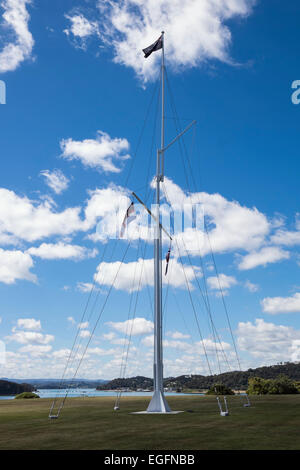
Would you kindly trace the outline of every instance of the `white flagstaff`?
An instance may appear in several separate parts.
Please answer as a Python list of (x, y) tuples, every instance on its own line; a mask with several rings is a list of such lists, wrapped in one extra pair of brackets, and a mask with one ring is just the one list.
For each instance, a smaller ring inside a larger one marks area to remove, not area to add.
[[(171, 411), (164, 394), (163, 379), (163, 355), (162, 332), (162, 229), (172, 241), (172, 239), (162, 226), (160, 220), (160, 183), (164, 181), (164, 152), (194, 125), (194, 121), (165, 147), (165, 100), (164, 96), (165, 88), (164, 36), (162, 31), (161, 41), (162, 41), (161, 82), (162, 109), (161, 124), (161, 149), (157, 149), (156, 172), (156, 212), (154, 216), (146, 207), (146, 209), (155, 220), (154, 251), (154, 364), (153, 368), (154, 382), (154, 392), (147, 410), (142, 412), (137, 412), (137, 414), (144, 413), (180, 413), (180, 411)], [(135, 193), (132, 194), (144, 205)]]
[(162, 105), (161, 134), (161, 150), (157, 150), (156, 179), (156, 227), (154, 245), (154, 305), (155, 309), (154, 314), (154, 393), (150, 403), (147, 409), (148, 413), (165, 413), (172, 412), (164, 396), (163, 379), (163, 358), (162, 335), (162, 256), (161, 243), (162, 237), (160, 221), (160, 182), (163, 181), (162, 166), (164, 155), (165, 140), (164, 135), (164, 47), (164, 32), (162, 32), (162, 61), (161, 65)]

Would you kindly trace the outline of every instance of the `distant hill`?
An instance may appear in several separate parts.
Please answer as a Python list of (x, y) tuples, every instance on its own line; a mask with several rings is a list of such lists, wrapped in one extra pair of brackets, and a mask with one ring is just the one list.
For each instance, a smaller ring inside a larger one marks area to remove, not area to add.
[[(108, 381), (102, 380), (94, 380), (82, 379), (78, 378), (80, 379), (69, 380), (63, 381), (63, 387), (78, 388), (95, 388), (102, 384), (104, 384)], [(26, 383), (30, 384), (36, 389), (54, 389), (60, 387), (60, 379), (26, 379)], [(9, 380), (21, 384), (25, 380), (19, 379), (6, 379), (6, 378), (2, 380)]]
[[(164, 386), (174, 389), (192, 389), (190, 390), (209, 389), (214, 383), (221, 383), (230, 388), (235, 389), (246, 389), (248, 385), (248, 379), (251, 377), (260, 377), (266, 379), (273, 379), (282, 374), (294, 381), (300, 381), (300, 363), (285, 363), (275, 365), (262, 367), (245, 371), (233, 371), (211, 376), (193, 375), (184, 375), (177, 377), (171, 377), (164, 379)], [(132, 390), (140, 389), (153, 389), (153, 379), (141, 376), (123, 379), (114, 379), (103, 385), (97, 387), (98, 390), (114, 390), (122, 388), (128, 388)]]
[(36, 389), (35, 388), (35, 387), (29, 384), (25, 383), (20, 383), (12, 382), (5, 380), (0, 380), (0, 395), (3, 396), (16, 395), (25, 392), (31, 392)]
[(141, 376), (137, 376), (137, 377), (121, 379), (114, 379), (106, 383), (107, 384), (99, 385), (96, 390), (116, 390), (122, 388), (129, 388), (133, 390), (139, 389), (152, 389), (153, 387), (153, 379)]

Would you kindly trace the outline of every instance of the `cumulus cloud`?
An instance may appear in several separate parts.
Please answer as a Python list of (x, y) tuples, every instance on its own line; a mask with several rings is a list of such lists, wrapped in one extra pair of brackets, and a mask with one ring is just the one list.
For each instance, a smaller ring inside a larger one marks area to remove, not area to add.
[(0, 197), (1, 201), (0, 210), (0, 237), (4, 238), (3, 242), (10, 243), (17, 243), (18, 240), (24, 240), (30, 242), (46, 237), (54, 235), (67, 235), (75, 231), (85, 229), (84, 224), (80, 217), (81, 208), (78, 207), (68, 208), (61, 212), (56, 212), (49, 200), (40, 201), (36, 202), (29, 199), (25, 196), (19, 196), (14, 192), (4, 188), (0, 188)]
[[(51, 343), (54, 341), (54, 336), (49, 334), (44, 334), (40, 332), (41, 328), (41, 321), (31, 318), (22, 318), (17, 320), (17, 326), (13, 327), (10, 335), (6, 337), (7, 341), (16, 343), (22, 345), (22, 347), (18, 349), (18, 353), (14, 356), (21, 354), (23, 365), (27, 363), (26, 357), (35, 358), (39, 359), (47, 355), (52, 349)], [(10, 352), (7, 357), (11, 357)]]
[[(122, 263), (118, 261), (109, 263), (103, 262), (98, 265), (95, 277), (96, 282), (102, 285), (111, 286), (114, 282), (114, 288), (118, 290), (124, 290), (128, 292), (136, 291), (143, 288), (148, 285), (153, 287), (153, 259), (145, 259), (139, 258), (138, 261), (125, 263)], [(196, 266), (192, 266), (184, 265), (184, 270), (183, 272), (182, 265), (175, 259), (170, 260), (168, 276), (163, 276), (163, 284), (172, 286), (176, 288), (187, 288), (187, 282), (190, 289), (193, 289), (192, 282), (196, 276), (201, 276), (200, 269)], [(165, 261), (163, 261), (163, 271), (165, 268)]]
[[(125, 334), (131, 332), (132, 336), (147, 334), (152, 332), (154, 327), (153, 322), (149, 321), (144, 318), (136, 317), (138, 318), (127, 320), (123, 322), (108, 322), (107, 325), (111, 328), (121, 333)], [(114, 340), (114, 337), (111, 337), (110, 340)]]
[(134, 69), (137, 75), (145, 81), (153, 79), (157, 73), (161, 54), (153, 54), (146, 61), (141, 50), (153, 43), (159, 36), (163, 29), (166, 33), (165, 47), (168, 63), (175, 68), (186, 68), (195, 67), (210, 59), (231, 63), (229, 49), (232, 39), (230, 30), (226, 23), (231, 19), (245, 17), (251, 13), (254, 0), (248, 0), (192, 0), (126, 0), (122, 2), (99, 0), (98, 5), (101, 17), (99, 22), (103, 40), (106, 45), (112, 45), (114, 49), (114, 61)]
[(32, 318), (30, 319), (26, 318), (23, 319), (18, 319), (17, 324), (18, 328), (26, 330), (36, 331), (40, 331), (41, 329), (41, 324), (40, 320), (36, 320)]
[(265, 266), (270, 263), (274, 263), (282, 260), (290, 258), (290, 253), (280, 248), (271, 246), (269, 247), (265, 247), (258, 251), (250, 253), (243, 257), (237, 267), (241, 270), (245, 270), (252, 269), (258, 266)]
[(287, 246), (299, 245), (300, 243), (300, 231), (290, 231), (282, 229), (279, 229), (271, 238), (271, 242), (275, 244)]
[(52, 346), (48, 345), (34, 345), (30, 344), (28, 345), (23, 347), (19, 349), (19, 352), (23, 354), (29, 354), (30, 356), (40, 358), (38, 357), (43, 357), (52, 350)]
[(21, 251), (17, 250), (10, 251), (0, 248), (0, 282), (7, 284), (14, 284), (18, 280), (25, 280), (33, 282), (36, 282), (36, 276), (29, 271), (33, 266), (33, 261), (30, 255)]
[(30, 247), (27, 251), (31, 256), (35, 256), (40, 258), (49, 260), (60, 259), (82, 260), (88, 258), (92, 258), (98, 255), (98, 249), (91, 249), (91, 250), (81, 246), (69, 244), (66, 244), (62, 242), (59, 242), (55, 244), (50, 244), (44, 243), (37, 247)]
[(253, 293), (258, 291), (259, 290), (259, 286), (258, 285), (253, 283), (248, 280), (244, 283), (245, 288), (250, 292)]
[(70, 22), (70, 26), (63, 31), (72, 41), (76, 48), (77, 47), (85, 50), (87, 46), (87, 41), (90, 37), (95, 36), (100, 36), (99, 26), (97, 21), (92, 21), (86, 18), (82, 13), (79, 12), (64, 16)]
[(289, 313), (296, 312), (300, 312), (300, 293), (296, 293), (290, 297), (270, 297), (264, 298), (261, 302), (262, 307), (264, 312), (272, 314)]
[[(109, 238), (114, 238), (119, 237), (120, 229), (127, 209), (130, 203), (130, 199), (128, 195), (128, 191), (119, 186), (110, 185), (109, 187), (105, 188), (97, 189), (93, 191), (89, 191), (89, 199), (84, 211), (85, 217), (85, 222), (89, 227), (94, 226), (97, 222), (97, 230), (87, 237), (94, 242), (103, 241)], [(134, 233), (136, 234), (136, 238), (143, 233), (142, 230), (136, 229)], [(139, 218), (136, 223), (140, 220)]]
[(266, 322), (262, 319), (256, 319), (255, 323), (247, 322), (239, 322), (237, 333), (238, 341), (238, 345), (240, 349), (247, 352), (254, 357), (263, 360), (264, 364), (273, 364), (279, 361), (299, 361), (300, 357), (300, 330), (295, 330), (293, 327), (280, 325), (276, 325), (272, 323)]
[(230, 276), (223, 274), (219, 274), (219, 277), (215, 276), (209, 277), (207, 278), (207, 282), (210, 289), (214, 290), (218, 290), (221, 288), (222, 290), (226, 290), (233, 286), (237, 284), (237, 280), (232, 276)]
[(91, 283), (78, 282), (77, 284), (77, 288), (80, 292), (87, 293), (91, 292), (93, 288), (93, 284)]
[(34, 45), (33, 37), (28, 28), (30, 17), (26, 7), (31, 4), (31, 0), (3, 0), (0, 5), (0, 6), (4, 11), (2, 15), (3, 22), (0, 26), (0, 33), (2, 29), (5, 31), (5, 36), (7, 39), (3, 48), (0, 53), (0, 73), (3, 73), (15, 70), (25, 60), (31, 57), (32, 50)]
[(56, 194), (60, 194), (68, 188), (69, 184), (69, 179), (65, 176), (61, 170), (55, 170), (52, 171), (48, 170), (44, 170), (40, 173), (44, 178), (45, 176), (46, 183)]
[[(162, 208), (163, 226), (169, 229), (171, 212), (180, 213), (180, 221), (182, 211), (194, 206), (197, 212), (197, 227), (184, 227), (178, 226), (174, 236), (172, 254), (178, 257), (178, 248), (183, 255), (187, 250), (191, 256), (198, 256), (200, 251), (203, 256), (210, 253), (210, 244), (215, 253), (231, 252), (237, 250), (253, 251), (259, 249), (264, 244), (271, 229), (271, 225), (266, 216), (255, 208), (249, 208), (241, 205), (236, 201), (230, 201), (218, 194), (210, 194), (202, 192), (186, 192), (169, 178), (165, 177), (162, 187), (162, 194), (166, 196)], [(130, 202), (127, 191), (123, 188), (111, 186), (91, 192), (85, 211), (86, 224), (90, 226), (98, 220), (97, 232), (89, 236), (93, 241), (101, 240), (107, 237), (116, 236)], [(148, 230), (148, 221), (145, 211), (137, 214), (137, 219), (131, 223), (128, 238), (133, 239), (141, 238), (148, 241), (152, 232)], [(209, 240), (203, 228), (203, 213), (207, 217)]]
[(79, 333), (79, 337), (84, 338), (89, 338), (91, 334), (89, 330), (82, 329)]
[[(169, 339), (167, 338), (163, 340), (163, 344), (164, 348), (169, 349), (175, 349), (179, 351), (184, 351), (184, 353), (190, 356), (190, 360), (192, 357), (196, 358), (200, 355), (210, 355), (210, 360), (212, 364), (215, 359), (216, 350), (220, 354), (226, 351), (226, 357), (232, 357), (232, 348), (230, 344), (223, 341), (219, 342), (215, 342), (208, 338), (204, 338), (203, 341), (189, 342), (183, 340), (186, 335), (182, 335), (181, 337)], [(154, 341), (153, 335), (147, 335), (142, 340), (142, 344), (148, 347), (153, 347)]]
[(129, 142), (123, 138), (111, 138), (106, 132), (98, 131), (96, 139), (86, 139), (82, 141), (75, 141), (70, 138), (61, 141), (62, 157), (68, 160), (80, 160), (84, 166), (98, 169), (105, 172), (118, 173), (122, 170), (114, 164), (117, 162), (119, 163), (129, 158), (129, 156), (127, 152), (129, 148)]
[[(236, 201), (229, 201), (219, 194), (210, 194), (203, 192), (186, 193), (175, 183), (170, 178), (166, 178), (163, 187), (163, 192), (174, 211), (189, 205), (194, 205), (197, 209), (197, 218), (200, 218), (197, 232), (190, 228), (179, 234), (174, 237), (175, 241), (181, 249), (186, 250), (192, 255), (197, 254), (201, 251), (202, 255), (210, 253), (210, 245), (214, 252), (224, 252), (242, 249), (248, 251), (255, 249), (261, 246), (271, 229), (270, 224), (266, 216), (255, 208), (249, 208), (241, 205)], [(207, 226), (209, 234), (209, 241), (201, 226), (201, 219), (204, 214), (207, 219)]]
[(99, 28), (97, 23), (95, 22), (90, 21), (81, 14), (74, 14), (73, 16), (67, 15), (64, 16), (70, 21), (71, 25), (70, 29), (63, 30), (68, 36), (71, 32), (74, 36), (77, 36), (81, 38), (85, 38), (88, 36), (99, 33)]
[(11, 335), (6, 338), (7, 340), (16, 342), (21, 344), (42, 345), (46, 345), (55, 340), (53, 335), (39, 333), (39, 332), (18, 330), (14, 329)]
[(171, 332), (172, 331), (168, 332), (165, 334), (173, 339), (186, 339), (190, 338), (190, 335), (181, 333), (182, 332), (177, 331)]

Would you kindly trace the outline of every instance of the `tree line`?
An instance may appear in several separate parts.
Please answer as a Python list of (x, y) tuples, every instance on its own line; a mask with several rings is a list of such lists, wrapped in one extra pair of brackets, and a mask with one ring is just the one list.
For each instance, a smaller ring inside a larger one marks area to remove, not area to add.
[[(274, 365), (262, 367), (245, 371), (234, 371), (221, 374), (207, 376), (197, 375), (184, 375), (177, 377), (164, 378), (164, 387), (175, 390), (182, 391), (187, 389), (194, 390), (208, 390), (216, 384), (222, 384), (230, 389), (239, 390), (247, 390), (248, 386), (249, 380), (255, 377), (266, 380), (273, 380), (282, 375), (295, 382), (300, 381), (300, 363), (283, 363)], [(153, 379), (142, 376), (128, 378), (117, 378), (97, 387), (98, 390), (115, 390), (124, 388), (128, 388), (132, 390), (143, 389), (153, 389)]]

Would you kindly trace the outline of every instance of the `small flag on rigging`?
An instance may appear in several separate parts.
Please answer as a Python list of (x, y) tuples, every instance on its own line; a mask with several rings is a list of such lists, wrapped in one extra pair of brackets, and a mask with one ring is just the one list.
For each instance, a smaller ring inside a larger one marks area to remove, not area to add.
[(144, 54), (144, 58), (146, 58), (150, 56), (152, 52), (156, 51), (160, 49), (162, 49), (163, 45), (163, 41), (162, 34), (159, 38), (159, 39), (149, 46), (147, 48), (143, 49)]
[(120, 238), (122, 238), (124, 234), (125, 229), (128, 224), (136, 218), (134, 204), (132, 201), (126, 212), (121, 228), (120, 234)]
[(170, 258), (171, 248), (169, 248), (169, 249), (166, 256), (166, 264), (165, 275), (167, 275), (169, 263)]

